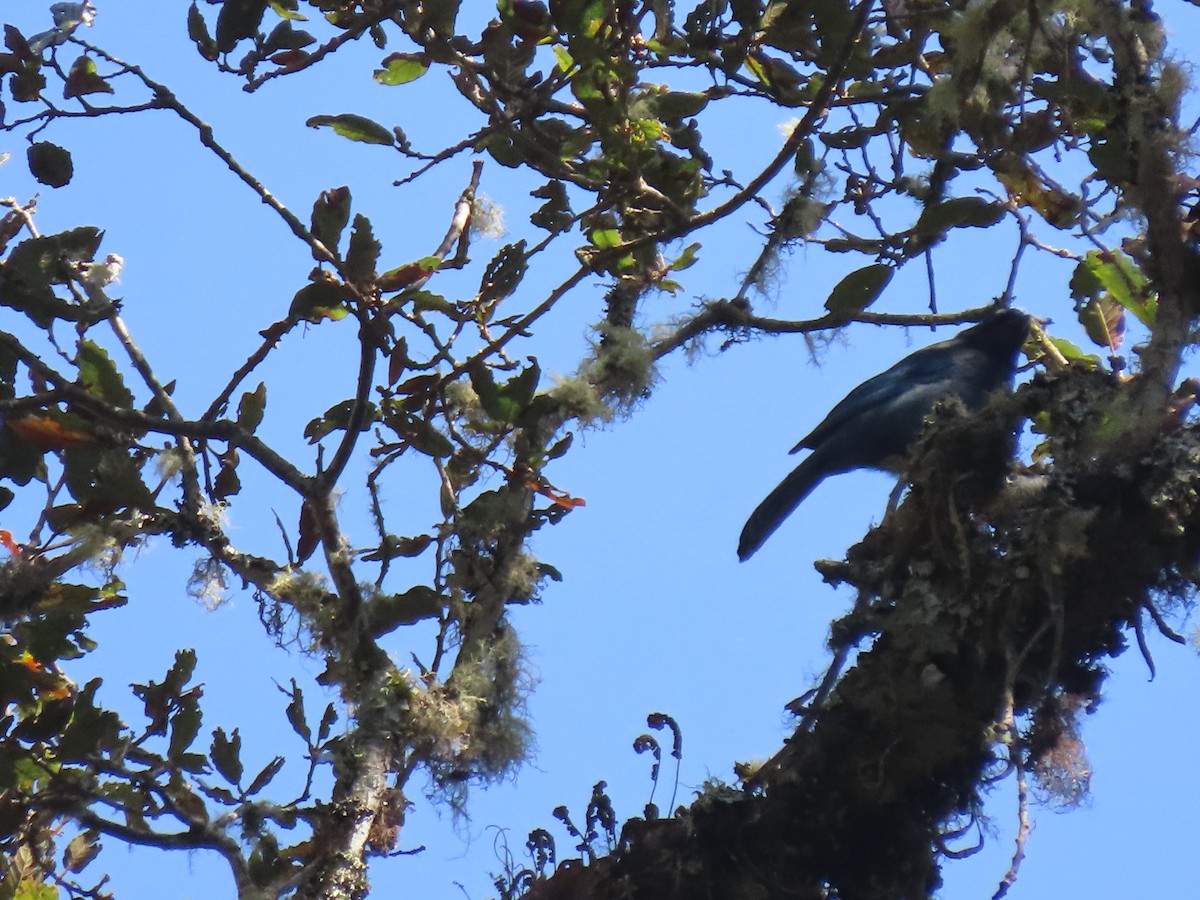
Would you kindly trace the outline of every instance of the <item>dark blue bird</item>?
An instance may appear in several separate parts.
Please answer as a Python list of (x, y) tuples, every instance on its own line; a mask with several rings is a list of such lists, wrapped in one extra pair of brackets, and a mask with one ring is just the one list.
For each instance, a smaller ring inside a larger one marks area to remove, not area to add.
[(749, 517), (739, 538), (738, 555), (741, 562), (749, 559), (816, 486), (827, 476), (863, 467), (901, 473), (908, 450), (922, 430), (925, 419), (939, 400), (957, 396), (969, 410), (980, 409), (994, 390), (1012, 384), (1018, 353), (1028, 333), (1029, 317), (1019, 310), (1003, 309), (949, 339), (914, 352), (884, 372), (864, 382), (837, 404), (821, 423), (789, 452), (794, 453), (803, 448), (813, 451), (766, 498)]

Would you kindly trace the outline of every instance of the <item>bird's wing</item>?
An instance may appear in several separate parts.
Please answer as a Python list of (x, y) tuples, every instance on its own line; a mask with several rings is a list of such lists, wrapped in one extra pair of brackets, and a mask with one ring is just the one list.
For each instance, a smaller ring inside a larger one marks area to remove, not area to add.
[(902, 394), (923, 386), (933, 386), (938, 382), (950, 380), (957, 364), (955, 355), (946, 352), (949, 345), (953, 343), (952, 339), (916, 351), (887, 370), (869, 379), (858, 386), (834, 407), (820, 424), (789, 452), (795, 453), (804, 448), (815, 448), (832, 433), (867, 410), (876, 409)]

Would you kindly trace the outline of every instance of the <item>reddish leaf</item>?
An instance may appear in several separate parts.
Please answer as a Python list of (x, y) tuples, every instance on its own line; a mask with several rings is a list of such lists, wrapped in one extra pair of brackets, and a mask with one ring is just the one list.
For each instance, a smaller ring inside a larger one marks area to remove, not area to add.
[(387, 382), (389, 386), (393, 385), (398, 381), (410, 362), (407, 352), (406, 340), (402, 336), (393, 347), (389, 354), (388, 375)]
[(424, 268), (419, 262), (408, 263), (388, 271), (379, 276), (377, 280), (377, 286), (381, 292), (389, 293), (403, 290), (429, 275), (432, 270)]
[(309, 559), (320, 543), (319, 528), (319, 523), (315, 512), (307, 500), (302, 503), (299, 522), (299, 536), (297, 546), (297, 562), (302, 564)]

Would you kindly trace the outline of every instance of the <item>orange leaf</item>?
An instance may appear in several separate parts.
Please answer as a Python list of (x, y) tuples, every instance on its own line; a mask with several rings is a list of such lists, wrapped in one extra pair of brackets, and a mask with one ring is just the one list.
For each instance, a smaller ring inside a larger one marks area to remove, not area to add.
[(29, 415), (6, 422), (10, 429), (23, 439), (47, 449), (62, 449), (95, 445), (97, 441), (93, 435), (87, 432), (73, 429), (56, 419), (48, 416)]
[(542, 480), (526, 480), (526, 486), (549, 499), (556, 505), (568, 510), (587, 505), (585, 499), (574, 497)]
[(14, 541), (11, 531), (0, 529), (0, 545), (6, 548), (14, 555), (19, 555), (21, 551), (21, 545)]

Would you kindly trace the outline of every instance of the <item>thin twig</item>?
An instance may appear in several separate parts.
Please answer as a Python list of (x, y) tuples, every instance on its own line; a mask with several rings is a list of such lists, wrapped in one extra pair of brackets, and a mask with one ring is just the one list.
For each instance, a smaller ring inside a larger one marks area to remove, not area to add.
[(279, 342), (301, 319), (297, 317), (290, 316), (277, 322), (260, 332), (264, 339), (262, 343), (235, 372), (229, 381), (200, 418), (201, 422), (213, 420), (220, 415), (234, 392), (242, 382), (267, 356)]
[(39, 232), (33, 218), (33, 213), (36, 209), (37, 199), (33, 198), (24, 205), (20, 204), (14, 197), (4, 199), (0, 199), (0, 206), (7, 206), (23, 219), (27, 229), (33, 237), (39, 237)]
[(860, 0), (854, 25), (850, 30), (836, 62), (831, 66), (805, 112), (773, 160), (730, 199), (707, 212), (698, 214), (680, 225), (634, 239), (605, 251), (616, 259), (646, 245), (678, 239), (727, 216), (752, 199), (787, 166), (819, 120), (827, 114), (832, 99), (841, 86), (841, 80), (855, 48), (866, 28), (874, 0)]
[[(182, 414), (153, 371), (140, 348), (133, 339), (123, 320), (114, 308), (108, 317), (109, 324), (138, 373), (170, 420), (177, 422), (185, 421)], [(197, 510), (201, 502), (201, 492), (194, 448), (189, 438), (179, 435), (177, 445), (183, 456), (183, 464), (181, 468), (183, 500), (188, 509)]]
[(1018, 827), (1013, 856), (1009, 868), (1001, 880), (991, 900), (1001, 900), (1018, 878), (1019, 869), (1024, 858), (1027, 841), (1032, 829), (1029, 813), (1027, 777), (1023, 763), (1018, 754), (1015, 760), (1018, 801)]
[(443, 379), (443, 384), (452, 381), (480, 360), (486, 358), (504, 346), (515, 337), (525, 334), (530, 325), (551, 309), (564, 296), (592, 272), (591, 266), (582, 266), (557, 287), (535, 308), (519, 319), (497, 338), (489, 343), (480, 351), (467, 360), (455, 366)]
[(346, 281), (345, 275), (341, 270), (342, 263), (337, 254), (327, 247), (285, 206), (257, 179), (246, 170), (215, 138), (213, 128), (199, 118), (177, 98), (167, 86), (152, 79), (138, 66), (122, 61), (101, 48), (73, 36), (72, 42), (116, 65), (123, 66), (143, 82), (155, 95), (155, 106), (172, 110), (197, 130), (202, 144), (220, 158), (237, 177), (257, 194), (263, 203), (270, 207), (282, 218), (294, 235), (308, 245), (318, 259), (332, 264)]
[[(370, 321), (364, 314), (360, 321), (360, 363), (354, 405), (344, 430), (343, 436), (328, 467), (318, 476), (320, 487), (326, 489), (335, 484), (346, 466), (359, 439), (369, 400), (375, 365), (379, 349)], [(473, 162), (471, 181), (460, 195), (446, 233), (433, 255), (442, 261), (457, 245), (463, 253), (462, 243), (466, 236), (480, 182), (483, 165), (482, 159)], [(433, 275), (430, 271), (410, 285), (410, 290), (420, 287)]]
[(69, 402), (76, 405), (102, 420), (124, 426), (132, 430), (142, 430), (179, 437), (219, 440), (240, 448), (278, 478), (304, 496), (309, 491), (309, 479), (301, 471), (258, 438), (231, 421), (198, 422), (164, 419), (137, 410), (114, 406), (94, 396), (47, 364), (36, 354), (26, 348), (11, 334), (0, 331), (0, 344), (40, 377), (61, 391)]
[(981, 321), (994, 308), (991, 304), (951, 313), (919, 314), (883, 313), (864, 310), (849, 316), (838, 313), (829, 313), (813, 319), (784, 320), (752, 315), (744, 304), (721, 300), (705, 304), (702, 310), (667, 337), (653, 344), (653, 356), (657, 360), (716, 327), (768, 334), (807, 333), (842, 327), (854, 323), (911, 327), (923, 326), (954, 325)]
[(243, 90), (249, 93), (256, 91), (263, 84), (272, 79), (297, 72), (303, 71), (337, 50), (346, 43), (358, 39), (372, 27), (384, 19), (387, 15), (382, 15), (376, 19), (364, 19), (307, 54), (303, 64), (290, 67), (281, 67), (270, 71), (260, 76), (248, 79), (247, 83), (243, 86)]

